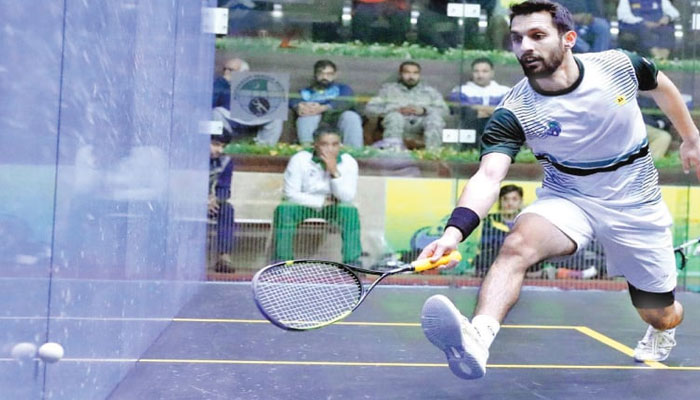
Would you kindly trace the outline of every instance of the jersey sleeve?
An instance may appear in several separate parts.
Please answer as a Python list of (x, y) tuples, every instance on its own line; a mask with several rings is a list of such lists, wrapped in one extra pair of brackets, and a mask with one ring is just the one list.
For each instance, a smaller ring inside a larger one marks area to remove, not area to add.
[(520, 124), (514, 114), (509, 110), (505, 108), (499, 108), (494, 113), (486, 125), (482, 136), (481, 157), (487, 154), (495, 152), (503, 153), (511, 157), (513, 162), (516, 156), (525, 142), (525, 134)]
[(623, 50), (621, 50), (630, 60), (634, 68), (639, 86), (639, 90), (645, 91), (646, 90), (652, 90), (656, 88), (658, 84), (657, 80), (658, 70), (657, 66), (651, 61), (646, 58), (634, 53)]

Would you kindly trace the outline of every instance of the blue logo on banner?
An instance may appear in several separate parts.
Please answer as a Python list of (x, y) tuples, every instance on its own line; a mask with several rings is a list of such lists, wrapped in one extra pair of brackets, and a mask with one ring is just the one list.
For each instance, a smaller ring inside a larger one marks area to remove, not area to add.
[(284, 86), (272, 76), (269, 76), (260, 74), (249, 77), (240, 82), (233, 92), (233, 98), (241, 106), (242, 110), (251, 114), (255, 117), (263, 117), (273, 113), (282, 105), (285, 104), (286, 92)]

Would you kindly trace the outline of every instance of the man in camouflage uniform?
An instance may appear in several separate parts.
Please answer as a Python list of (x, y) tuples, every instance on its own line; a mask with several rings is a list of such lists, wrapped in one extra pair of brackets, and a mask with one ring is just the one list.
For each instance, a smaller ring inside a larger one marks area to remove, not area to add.
[(445, 126), (444, 117), (448, 115), (449, 110), (440, 93), (435, 89), (421, 82), (420, 77), (421, 66), (412, 60), (401, 63), (399, 70), (399, 81), (384, 84), (377, 95), (370, 100), (365, 109), (368, 116), (377, 116), (382, 117), (382, 125), (384, 130), (382, 147), (399, 148), (406, 147), (410, 149), (419, 148), (436, 149), (442, 144), (442, 130)]

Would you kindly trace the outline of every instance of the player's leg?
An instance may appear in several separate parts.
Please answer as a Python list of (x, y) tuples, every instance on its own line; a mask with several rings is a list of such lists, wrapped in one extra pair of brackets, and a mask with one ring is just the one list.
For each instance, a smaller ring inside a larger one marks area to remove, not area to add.
[(658, 293), (654, 293), (641, 290), (635, 287), (631, 284), (628, 284), (631, 298), (634, 306), (642, 319), (653, 327), (659, 330), (665, 330), (674, 328), (682, 322), (684, 313), (682, 305), (675, 299), (674, 291)]
[(550, 257), (572, 254), (578, 248), (574, 241), (544, 217), (533, 213), (521, 215), (512, 232), (506, 236), (505, 240), (493, 264), (489, 269), (480, 289), (475, 315), (487, 315), (500, 322), (518, 299), (525, 273), (530, 266)]
[(676, 286), (677, 274), (670, 227), (672, 219), (663, 201), (648, 206), (617, 209), (605, 209), (597, 211), (600, 226), (596, 230), (597, 236), (605, 250), (609, 275), (623, 275), (628, 281), (630, 297), (641, 318), (649, 325), (645, 334), (635, 349), (635, 359), (639, 361), (661, 361), (667, 358), (675, 343), (675, 327), (680, 324), (683, 318), (683, 308), (675, 299), (674, 290)]
[(675, 298), (674, 291), (658, 293), (654, 293), (641, 290), (629, 283), (629, 290), (633, 304), (642, 319), (649, 325), (643, 338), (639, 341), (634, 353), (635, 361), (662, 361), (667, 359), (676, 343), (675, 338), (675, 328), (682, 322), (684, 314), (683, 307)]
[(422, 309), (422, 326), (427, 338), (446, 354), (451, 370), (458, 376), (465, 379), (479, 378), (485, 374), (486, 361), (489, 354), (488, 350), (500, 328), (500, 323), (518, 298), (526, 270), (529, 266), (546, 258), (570, 254), (590, 240), (592, 230), (585, 214), (575, 205), (567, 200), (556, 198), (537, 200), (520, 215), (513, 230), (506, 238), (498, 256), (489, 270), (480, 290), (478, 303), (473, 321), (470, 323), (445, 296), (437, 295), (427, 300)]

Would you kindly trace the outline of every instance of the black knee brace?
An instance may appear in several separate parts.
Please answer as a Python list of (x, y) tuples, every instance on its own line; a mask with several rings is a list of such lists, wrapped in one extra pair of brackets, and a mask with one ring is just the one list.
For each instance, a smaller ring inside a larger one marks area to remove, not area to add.
[(638, 289), (628, 282), (630, 296), (634, 307), (639, 309), (662, 308), (668, 307), (674, 303), (675, 299), (675, 290), (659, 293), (649, 292)]

